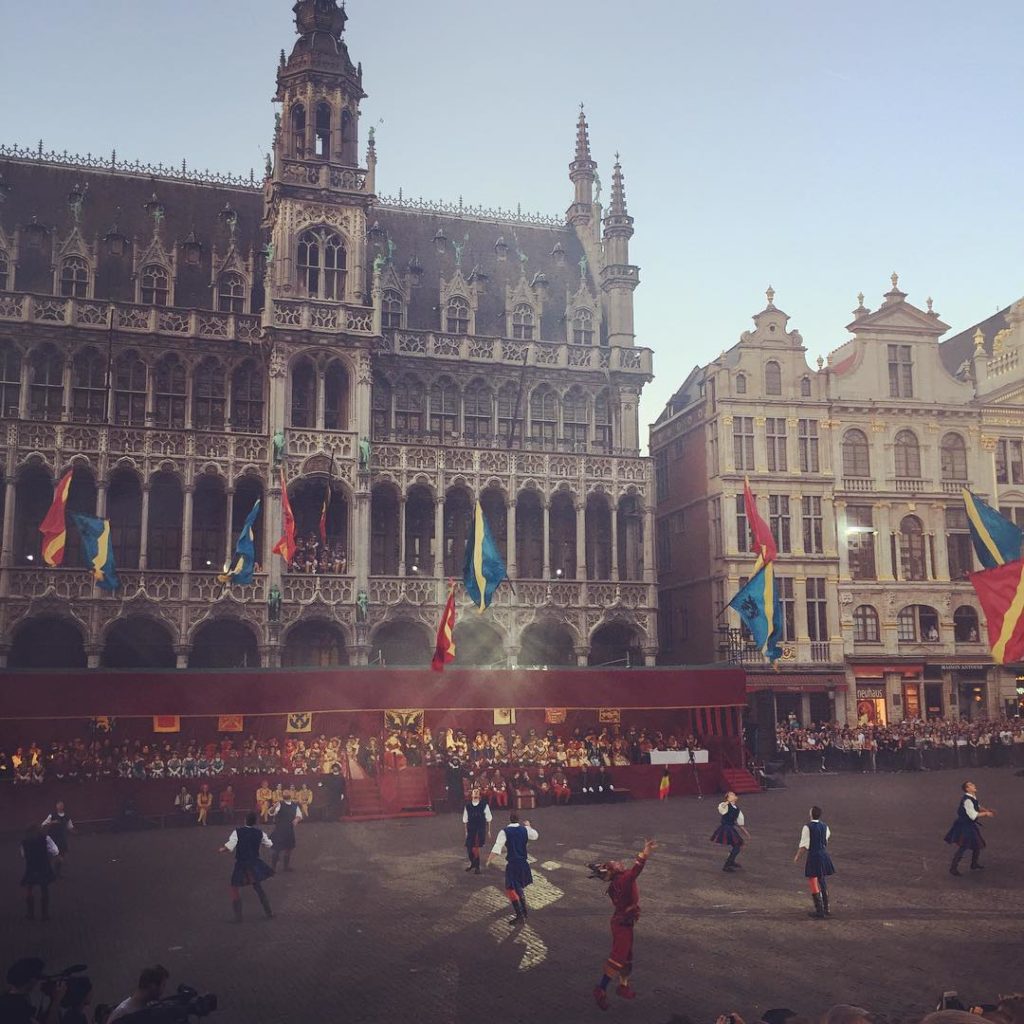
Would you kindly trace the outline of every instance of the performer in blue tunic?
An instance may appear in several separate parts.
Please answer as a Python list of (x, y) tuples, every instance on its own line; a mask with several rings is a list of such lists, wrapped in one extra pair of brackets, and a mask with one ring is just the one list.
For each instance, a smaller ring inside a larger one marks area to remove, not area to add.
[(273, 843), (267, 835), (256, 826), (257, 817), (254, 811), (246, 815), (246, 825), (233, 831), (219, 852), (235, 853), (235, 863), (230, 882), (234, 915), (237, 922), (242, 921), (242, 907), (239, 890), (243, 886), (252, 885), (267, 918), (272, 918), (273, 913), (261, 883), (275, 873), (260, 857), (261, 847), (273, 848)]
[(968, 849), (971, 851), (971, 870), (979, 870), (984, 867), (978, 862), (980, 852), (986, 845), (977, 818), (994, 816), (995, 811), (981, 806), (977, 796), (977, 788), (973, 782), (965, 781), (962, 786), (962, 795), (957, 811), (957, 817), (945, 837), (945, 842), (957, 845), (949, 870), (952, 875), (960, 876), (959, 863)]
[(26, 915), (29, 920), (35, 919), (35, 900), (34, 893), (36, 888), (40, 889), (41, 911), (41, 919), (46, 922), (49, 918), (49, 887), (56, 879), (50, 859), (57, 857), (60, 852), (51, 837), (38, 826), (32, 826), (26, 833), (21, 844), (21, 851), (24, 862), (24, 873), (20, 885), (26, 889)]
[(718, 811), (721, 816), (720, 824), (709, 838), (711, 842), (729, 846), (731, 851), (721, 870), (730, 872), (740, 867), (736, 861), (746, 838), (751, 838), (744, 825), (744, 816), (738, 807), (738, 795), (731, 791), (726, 794), (726, 800), (718, 804)]
[(798, 848), (794, 860), (794, 864), (801, 856), (806, 855), (804, 874), (808, 880), (815, 910), (808, 915), (815, 918), (828, 918), (830, 914), (827, 878), (836, 872), (827, 848), (831, 829), (821, 820), (822, 810), (815, 805), (810, 811), (810, 821), (803, 826)]
[(508, 922), (513, 925), (526, 921), (528, 914), (524, 890), (533, 880), (527, 854), (528, 842), (538, 840), (539, 834), (531, 826), (528, 820), (520, 823), (518, 814), (513, 812), (510, 816), (510, 823), (498, 832), (495, 843), (488, 857), (487, 866), (489, 867), (492, 859), (505, 849), (507, 861), (505, 873), (505, 885), (506, 893), (515, 912), (515, 916)]
[(488, 802), (482, 799), (480, 786), (474, 786), (470, 793), (471, 799), (465, 803), (462, 819), (466, 829), (465, 844), (470, 865), (464, 870), (480, 874), (480, 854), (488, 839), (492, 814)]
[(275, 827), (270, 837), (273, 845), (272, 868), (276, 871), (279, 858), (283, 853), (284, 872), (291, 872), (290, 861), (292, 852), (296, 846), (295, 826), (304, 819), (298, 804), (293, 802), (291, 789), (285, 789), (282, 794), (282, 798), (273, 809), (271, 813)]

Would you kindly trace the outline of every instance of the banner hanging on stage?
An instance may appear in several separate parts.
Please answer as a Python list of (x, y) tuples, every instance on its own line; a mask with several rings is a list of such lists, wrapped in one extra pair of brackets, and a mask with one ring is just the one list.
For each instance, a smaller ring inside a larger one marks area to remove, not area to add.
[(153, 717), (153, 731), (156, 733), (176, 733), (180, 732), (180, 716), (172, 715), (158, 715)]
[(244, 716), (240, 715), (220, 715), (218, 719), (217, 731), (223, 733), (239, 733), (244, 731)]
[(289, 713), (287, 717), (287, 727), (286, 731), (289, 733), (306, 733), (312, 731), (312, 713), (307, 711)]

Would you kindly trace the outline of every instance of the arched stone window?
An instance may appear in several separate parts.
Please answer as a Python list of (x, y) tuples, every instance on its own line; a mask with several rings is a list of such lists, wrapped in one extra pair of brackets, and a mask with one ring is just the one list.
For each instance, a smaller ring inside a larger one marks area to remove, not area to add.
[(980, 642), (979, 622), (977, 612), (972, 606), (964, 605), (955, 609), (953, 617), (955, 643), (969, 643)]
[(141, 527), (142, 491), (140, 481), (133, 471), (122, 469), (111, 474), (107, 497), (107, 515), (111, 529), (111, 542), (119, 568), (139, 568), (141, 545)]
[(408, 374), (396, 384), (394, 390), (394, 429), (398, 435), (420, 436), (424, 429), (424, 414), (425, 398), (423, 382)]
[(522, 437), (520, 423), (522, 418), (523, 410), (519, 408), (519, 389), (515, 384), (507, 383), (500, 387), (497, 394), (497, 408), (498, 438), (501, 443), (509, 444), (514, 436)]
[(147, 567), (153, 570), (176, 571), (180, 570), (183, 512), (183, 494), (180, 480), (172, 473), (161, 471), (151, 477), (147, 535)]
[(253, 359), (246, 359), (232, 373), (231, 400), (231, 428), (236, 431), (251, 433), (263, 433), (264, 389), (264, 373), (262, 367)]
[(531, 667), (574, 666), (576, 662), (572, 632), (567, 625), (548, 619), (532, 623), (523, 630), (520, 639), (520, 650), (517, 661), (520, 666)]
[(147, 367), (136, 351), (130, 350), (117, 355), (114, 365), (114, 388), (115, 422), (120, 425), (141, 426), (145, 424), (147, 397)]
[(903, 518), (900, 524), (899, 542), (900, 552), (900, 557), (904, 578), (908, 580), (926, 580), (927, 574), (925, 540), (923, 527), (920, 519), (912, 515), (908, 515)]
[(315, 156), (328, 161), (331, 155), (331, 134), (332, 110), (329, 104), (322, 102), (316, 106), (315, 140)]
[(22, 360), (20, 352), (12, 343), (5, 341), (0, 341), (0, 418), (17, 418), (19, 414)]
[(643, 657), (637, 632), (635, 628), (622, 622), (612, 622), (601, 626), (593, 632), (587, 664), (591, 666), (614, 665), (626, 667), (643, 665)]
[(37, 465), (24, 465), (19, 468), (15, 482), (14, 533), (13, 562), (17, 565), (41, 566), (41, 537), (39, 527), (52, 501), (54, 482), (48, 471)]
[(169, 275), (166, 268), (158, 264), (149, 264), (143, 268), (140, 278), (140, 304), (163, 307), (168, 305), (169, 297)]
[(386, 378), (375, 374), (372, 381), (371, 416), (371, 427), (373, 438), (380, 440), (385, 440), (390, 436), (391, 430), (392, 389), (390, 383)]
[(115, 621), (107, 632), (101, 657), (101, 667), (106, 668), (124, 669), (175, 668), (176, 660), (171, 633), (165, 624), (147, 616), (141, 615), (130, 615)]
[(86, 348), (75, 355), (72, 365), (72, 400), (71, 417), (75, 422), (94, 423), (102, 422), (106, 417), (107, 391), (106, 380), (107, 358), (94, 348)]
[(0, 248), (0, 291), (8, 290), (8, 286), (12, 283), (9, 279), (10, 275), (10, 270), (9, 255), (6, 249)]
[(57, 420), (61, 418), (64, 401), (64, 358), (52, 344), (47, 343), (34, 349), (29, 357), (29, 415), (30, 419)]
[(868, 439), (865, 433), (858, 429), (850, 429), (843, 434), (842, 453), (843, 475), (849, 477), (870, 477), (870, 460)]
[(459, 391), (454, 381), (448, 377), (441, 377), (432, 384), (430, 395), (430, 433), (439, 439), (443, 439), (458, 433), (459, 411)]
[(854, 642), (878, 642), (880, 638), (878, 613), (872, 605), (860, 605), (855, 608), (853, 614)]
[(642, 580), (644, 567), (643, 548), (643, 513), (639, 500), (635, 495), (628, 494), (622, 496), (618, 502), (617, 521), (617, 548), (619, 575), (622, 580)]
[(343, 108), (340, 121), (342, 151), (341, 155), (343, 163), (348, 166), (354, 166), (357, 162), (357, 139), (352, 112)]
[(897, 639), (902, 642), (936, 643), (940, 641), (939, 624), (939, 617), (937, 611), (930, 606), (918, 605), (911, 605), (902, 608), (897, 617)]
[(46, 668), (50, 669), (85, 668), (88, 661), (80, 628), (67, 618), (55, 616), (33, 617), (20, 624), (13, 636), (7, 664), (9, 668)]
[(738, 373), (735, 378), (736, 394), (747, 394), (747, 377), (745, 373)]
[(567, 391), (563, 400), (563, 425), (562, 436), (569, 442), (576, 445), (585, 445), (589, 439), (589, 421), (587, 396), (580, 386), (573, 386)]
[(185, 369), (181, 361), (176, 355), (168, 354), (158, 362), (154, 372), (154, 423), (156, 427), (181, 429), (185, 426), (185, 408), (187, 388)]
[(226, 272), (221, 274), (218, 280), (218, 310), (223, 313), (241, 314), (245, 312), (245, 282), (242, 276), (235, 272)]
[(319, 299), (340, 300), (344, 299), (347, 262), (346, 251), (340, 235), (328, 228), (322, 226), (305, 231), (300, 235), (297, 255), (299, 287), (306, 296)]
[(73, 255), (65, 258), (62, 262), (60, 284), (60, 295), (66, 297), (84, 298), (88, 297), (89, 281), (89, 270), (87, 262), (84, 258), (78, 255)]
[(227, 529), (227, 500), (223, 478), (214, 475), (200, 474), (197, 479), (193, 495), (191, 534), (191, 563), (193, 570), (201, 572), (218, 572), (226, 559)]
[(324, 621), (298, 622), (288, 633), (281, 654), (282, 666), (288, 668), (328, 668), (348, 664), (348, 655), (343, 632), (337, 624)]
[(292, 427), (311, 428), (315, 426), (316, 406), (316, 370), (311, 360), (304, 357), (299, 359), (292, 365), (291, 378), (291, 398), (290, 421)]
[(894, 441), (894, 459), (895, 477), (900, 478), (920, 479), (921, 471), (920, 448), (915, 434), (909, 430), (901, 430), (896, 435)]
[(516, 499), (516, 557), (519, 579), (541, 579), (543, 575), (543, 551), (544, 523), (543, 510), (540, 497), (536, 490), (521, 490)]
[(943, 480), (954, 481), (967, 481), (967, 459), (965, 442), (962, 436), (956, 433), (948, 433), (942, 438), (940, 453), (941, 474)]
[(399, 560), (399, 502), (397, 489), (391, 483), (381, 483), (374, 486), (371, 492), (371, 536), (370, 569), (371, 575), (397, 575)]
[(800, 391), (801, 397), (811, 397), (812, 392), (811, 389), (811, 379), (805, 376), (801, 378), (800, 387)]
[(446, 308), (446, 332), (450, 334), (464, 335), (469, 332), (470, 314), (470, 307), (468, 301), (461, 296), (452, 296), (448, 300)]
[(464, 487), (453, 487), (446, 494), (444, 504), (444, 572), (447, 577), (461, 576), (463, 570), (464, 558), (469, 526), (474, 508), (468, 492)]
[(771, 396), (782, 395), (782, 380), (781, 367), (779, 363), (775, 361), (769, 361), (764, 367), (765, 394)]
[(464, 432), (466, 437), (483, 441), (491, 439), (494, 431), (494, 395), (491, 389), (482, 378), (476, 378), (467, 385), (464, 395)]
[(214, 357), (206, 357), (196, 369), (193, 384), (193, 411), (192, 424), (195, 429), (204, 430), (224, 430), (226, 398), (225, 371), (223, 364)]
[(189, 657), (189, 668), (214, 669), (245, 668), (259, 668), (261, 663), (256, 637), (252, 629), (236, 619), (221, 617), (196, 628)]
[(348, 413), (349, 379), (345, 365), (341, 359), (334, 359), (327, 366), (324, 377), (325, 398), (324, 411), (324, 428), (328, 430), (344, 430), (348, 428)]
[(435, 520), (433, 495), (425, 485), (415, 484), (407, 490), (405, 504), (405, 571), (407, 576), (423, 576), (430, 577), (434, 575), (434, 566), (433, 553)]
[(530, 399), (531, 436), (534, 441), (546, 444), (553, 444), (557, 435), (557, 396), (554, 390), (548, 385), (541, 385), (532, 392)]
[(575, 310), (572, 323), (573, 333), (573, 343), (577, 345), (592, 345), (594, 337), (594, 321), (593, 312), (585, 307), (580, 307)]
[(610, 580), (611, 574), (612, 535), (610, 506), (608, 496), (604, 494), (590, 494), (587, 499), (585, 513), (585, 549), (587, 580)]
[(551, 575), (557, 579), (575, 579), (577, 564), (576, 537), (576, 514), (573, 496), (565, 491), (558, 491), (551, 500), (549, 510), (549, 554)]
[(300, 159), (305, 156), (305, 142), (306, 120), (305, 107), (301, 104), (295, 104), (291, 109), (290, 119), (291, 137), (291, 147), (292, 155)]
[(529, 341), (534, 339), (534, 310), (529, 304), (521, 303), (513, 308), (512, 319), (512, 338)]
[(594, 408), (595, 430), (594, 442), (605, 450), (612, 450), (614, 442), (613, 419), (613, 404), (614, 398), (612, 392), (608, 389), (604, 389), (596, 396)]
[(403, 302), (402, 297), (396, 290), (385, 290), (382, 299), (382, 329), (398, 329), (402, 327)]

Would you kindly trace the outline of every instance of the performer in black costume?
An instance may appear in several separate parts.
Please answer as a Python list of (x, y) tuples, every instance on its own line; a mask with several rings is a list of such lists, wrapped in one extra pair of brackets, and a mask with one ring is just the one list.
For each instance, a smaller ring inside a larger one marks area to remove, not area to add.
[(738, 806), (738, 795), (730, 790), (726, 795), (726, 800), (718, 804), (718, 811), (721, 816), (721, 822), (710, 838), (711, 842), (729, 846), (730, 853), (721, 870), (730, 872), (740, 867), (736, 860), (749, 833), (744, 826), (744, 817)]
[(959, 864), (968, 848), (971, 852), (971, 870), (979, 870), (983, 868), (979, 861), (980, 852), (986, 845), (977, 818), (990, 817), (996, 813), (990, 809), (982, 807), (977, 797), (977, 788), (973, 782), (965, 781), (962, 786), (961, 800), (958, 806), (956, 819), (944, 838), (946, 842), (957, 846), (949, 870), (952, 875), (960, 876)]
[(40, 889), (41, 919), (46, 922), (49, 918), (49, 886), (56, 878), (50, 858), (58, 856), (59, 852), (55, 842), (38, 826), (31, 826), (20, 844), (25, 868), (20, 885), (26, 889), (26, 915), (29, 920), (35, 920), (35, 888)]
[(465, 872), (475, 871), (476, 874), (480, 874), (480, 852), (489, 839), (489, 826), (492, 820), (492, 814), (488, 802), (482, 799), (479, 786), (474, 786), (471, 792), (469, 801), (465, 803), (462, 820), (466, 828), (465, 843), (469, 864)]
[(815, 908), (809, 915), (814, 918), (828, 918), (830, 914), (827, 878), (836, 872), (826, 847), (831, 833), (826, 823), (820, 820), (822, 812), (819, 807), (813, 806), (810, 812), (810, 821), (803, 826), (799, 845), (794, 859), (795, 863), (802, 855), (807, 854), (804, 872), (808, 882)]
[(237, 922), (242, 921), (242, 907), (239, 889), (243, 886), (252, 885), (267, 918), (274, 917), (269, 902), (261, 884), (275, 873), (260, 857), (261, 847), (273, 848), (273, 843), (267, 835), (256, 826), (257, 816), (254, 811), (246, 815), (246, 825), (233, 831), (219, 852), (235, 853), (235, 863), (230, 882), (234, 915)]
[(283, 853), (284, 872), (291, 872), (290, 861), (291, 855), (296, 846), (295, 826), (303, 820), (303, 815), (297, 804), (293, 802), (291, 789), (283, 790), (281, 801), (271, 811), (275, 826), (271, 836), (273, 847), (271, 867), (276, 871), (279, 858)]
[(528, 915), (524, 889), (533, 882), (532, 872), (529, 865), (527, 849), (529, 841), (535, 841), (540, 837), (527, 819), (520, 824), (518, 813), (511, 813), (509, 825), (498, 831), (495, 843), (488, 857), (487, 867), (494, 857), (505, 851), (507, 860), (505, 875), (505, 890), (515, 913), (509, 924), (525, 923)]
[(74, 832), (74, 826), (63, 801), (57, 801), (53, 810), (41, 824), (41, 826), (53, 840), (59, 852), (55, 865), (55, 873), (59, 878), (64, 862), (66, 861), (69, 845), (69, 833)]

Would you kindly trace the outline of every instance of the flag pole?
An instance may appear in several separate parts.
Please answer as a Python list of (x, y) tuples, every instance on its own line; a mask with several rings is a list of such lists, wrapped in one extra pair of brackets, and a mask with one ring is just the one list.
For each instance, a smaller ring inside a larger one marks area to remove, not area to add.
[(114, 328), (114, 305), (110, 304), (108, 311), (108, 336), (106, 376), (106, 411), (105, 422), (111, 426), (114, 413), (114, 405), (112, 391), (112, 359)]

